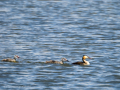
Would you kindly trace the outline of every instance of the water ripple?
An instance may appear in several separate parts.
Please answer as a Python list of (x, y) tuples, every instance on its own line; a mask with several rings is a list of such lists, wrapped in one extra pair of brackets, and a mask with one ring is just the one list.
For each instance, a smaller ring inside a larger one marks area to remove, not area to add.
[[(1, 89), (44, 89), (48, 90), (65, 89), (77, 89), (75, 90), (84, 89), (114, 89), (118, 90), (120, 87), (120, 78), (119, 71), (120, 67), (119, 63), (120, 63), (119, 57), (120, 37), (119, 27), (120, 21), (119, 12), (120, 14), (119, 5), (119, 1), (99, 0), (91, 0), (87, 1), (83, 0), (79, 1), (77, 0), (73, 1), (69, 0), (36, 0), (24, 1), (18, 0), (14, 1), (2, 0), (0, 2), (0, 51), (1, 49), (0, 56), (1, 60), (7, 58), (12, 58), (16, 54), (20, 56), (18, 63), (3, 62), (1, 61), (0, 64), (1, 68), (0, 77), (1, 81), (0, 82)], [(84, 54), (89, 56), (94, 59), (88, 60), (91, 66), (85, 66), (73, 65), (70, 63), (77, 61), (82, 61), (82, 57)], [(63, 64), (65, 65), (53, 64), (45, 64), (44, 62), (48, 60), (55, 60), (60, 61), (63, 57), (67, 58), (70, 62)]]

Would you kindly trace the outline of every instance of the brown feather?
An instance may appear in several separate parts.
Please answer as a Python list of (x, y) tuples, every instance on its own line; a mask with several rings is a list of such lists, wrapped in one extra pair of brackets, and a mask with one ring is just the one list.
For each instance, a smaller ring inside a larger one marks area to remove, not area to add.
[(82, 62), (75, 62), (71, 64), (76, 64), (81, 65), (84, 63)]
[(53, 60), (49, 60), (51, 61), (47, 61), (44, 63), (55, 63), (55, 61)]
[(16, 62), (16, 60), (15, 59), (7, 58), (8, 59), (4, 59), (1, 61), (12, 62)]
[(52, 63), (59, 64), (63, 64), (63, 62), (61, 61), (57, 61), (51, 60), (49, 61), (44, 62), (47, 63)]
[(66, 58), (62, 58), (61, 61), (56, 61), (52, 60), (44, 62), (46, 63), (52, 63), (59, 64), (63, 64), (63, 62), (69, 62)]

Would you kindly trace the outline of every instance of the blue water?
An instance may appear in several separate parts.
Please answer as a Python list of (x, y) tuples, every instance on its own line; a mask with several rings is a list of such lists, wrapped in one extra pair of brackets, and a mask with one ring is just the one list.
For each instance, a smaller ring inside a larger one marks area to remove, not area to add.
[[(120, 54), (120, 0), (1, 0), (0, 3), (0, 59), (9, 58), (13, 58), (14, 55), (19, 55), (21, 59), (17, 59), (18, 63), (4, 62), (0, 61), (0, 89), (11, 90), (19, 90), (23, 89), (28, 90), (107, 90), (105, 89), (112, 90), (120, 90), (120, 58), (119, 60)], [(87, 59), (91, 64), (88, 66), (72, 65), (71, 63), (78, 61), (81, 61), (83, 55), (87, 55), (94, 59)], [(56, 64), (45, 64), (44, 62), (48, 60), (55, 60), (60, 61), (62, 57), (67, 58), (70, 62), (66, 63), (62, 65)]]

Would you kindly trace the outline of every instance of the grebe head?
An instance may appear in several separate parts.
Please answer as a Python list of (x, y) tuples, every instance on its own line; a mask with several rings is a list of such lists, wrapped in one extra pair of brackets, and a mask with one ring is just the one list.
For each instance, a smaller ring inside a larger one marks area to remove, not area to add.
[(62, 58), (61, 61), (65, 62), (69, 62), (66, 58)]
[(84, 60), (88, 58), (89, 59), (93, 59), (87, 56), (88, 55), (83, 55), (82, 59), (84, 59)]
[(19, 58), (21, 58), (17, 55), (14, 56), (15, 59)]

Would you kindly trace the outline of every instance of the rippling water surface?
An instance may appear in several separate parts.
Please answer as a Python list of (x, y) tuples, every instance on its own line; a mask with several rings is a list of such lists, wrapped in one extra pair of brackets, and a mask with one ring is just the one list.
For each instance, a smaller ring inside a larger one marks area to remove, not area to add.
[[(0, 83), (1, 89), (12, 89), (41, 90), (58, 90), (56, 89), (63, 90), (85, 90), (83, 89), (92, 90), (120, 90), (120, 58), (119, 60), (120, 54), (120, 0), (59, 0), (1, 0), (0, 3), (0, 59), (12, 57), (16, 54), (22, 57), (18, 61), (18, 63), (4, 62), (0, 61)], [(72, 65), (71, 63), (77, 61), (81, 61), (82, 55), (87, 55), (93, 59), (88, 60), (91, 64), (87, 66)], [(59, 61), (63, 57), (67, 58), (70, 62), (63, 65), (55, 64), (45, 64), (44, 62), (47, 60), (55, 60)]]

